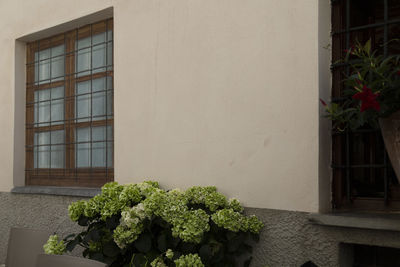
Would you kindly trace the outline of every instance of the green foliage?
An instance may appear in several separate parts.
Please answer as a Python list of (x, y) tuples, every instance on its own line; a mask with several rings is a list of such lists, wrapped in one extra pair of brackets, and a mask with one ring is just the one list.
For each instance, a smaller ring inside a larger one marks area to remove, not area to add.
[(204, 265), (202, 262), (200, 257), (196, 254), (187, 254), (189, 255), (184, 255), (182, 256), (176, 260), (174, 262), (176, 266), (177, 267), (185, 267), (189, 266), (196, 267), (204, 267)]
[(354, 130), (363, 127), (367, 125), (374, 128), (379, 128), (378, 118), (388, 116), (400, 109), (400, 56), (394, 56), (384, 57), (371, 49), (371, 39), (363, 45), (358, 43), (353, 47), (348, 50), (345, 58), (341, 62), (349, 65), (350, 74), (344, 79), (345, 89), (342, 96), (345, 100), (327, 105), (321, 100), (326, 110), (326, 116), (332, 120), (335, 129), (342, 131), (348, 128)]
[(56, 235), (51, 235), (48, 240), (46, 244), (43, 247), (44, 250), (46, 254), (53, 254), (60, 255), (64, 253), (66, 249), (66, 245), (65, 245), (63, 240), (59, 241), (59, 237)]
[[(69, 235), (60, 243), (57, 238), (53, 237), (49, 240), (46, 253), (61, 253), (65, 251), (71, 251), (78, 245), (84, 247), (83, 256), (106, 263), (112, 267), (121, 266), (125, 267), (142, 266), (160, 267), (183, 266), (187, 267), (216, 266), (238, 266), (237, 259), (244, 254), (250, 256), (254, 242), (258, 242), (258, 235), (264, 224), (255, 216), (244, 216), (242, 207), (237, 199), (228, 199), (217, 191), (216, 187), (192, 187), (185, 191), (177, 189), (167, 191), (160, 189), (157, 182), (146, 182), (135, 184), (123, 185), (113, 182), (103, 186), (102, 193), (87, 201), (78, 201), (71, 204), (68, 208), (70, 219), (85, 227), (81, 233)], [(249, 266), (252, 257), (248, 257), (243, 266)], [(64, 250), (57, 249), (62, 243)]]

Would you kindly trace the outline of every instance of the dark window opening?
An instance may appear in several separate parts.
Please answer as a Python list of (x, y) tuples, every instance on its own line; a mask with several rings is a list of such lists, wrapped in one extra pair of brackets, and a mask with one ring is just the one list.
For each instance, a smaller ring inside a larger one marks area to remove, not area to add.
[(340, 256), (341, 266), (364, 267), (389, 267), (400, 266), (400, 248), (394, 248), (374, 246), (367, 245), (349, 244), (341, 244)]

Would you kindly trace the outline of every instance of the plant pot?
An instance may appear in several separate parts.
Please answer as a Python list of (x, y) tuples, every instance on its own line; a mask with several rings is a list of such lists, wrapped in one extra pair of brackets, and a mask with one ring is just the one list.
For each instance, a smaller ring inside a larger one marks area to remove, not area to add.
[(386, 118), (380, 118), (379, 121), (381, 131), (386, 149), (391, 163), (398, 180), (400, 183), (400, 110), (390, 116)]

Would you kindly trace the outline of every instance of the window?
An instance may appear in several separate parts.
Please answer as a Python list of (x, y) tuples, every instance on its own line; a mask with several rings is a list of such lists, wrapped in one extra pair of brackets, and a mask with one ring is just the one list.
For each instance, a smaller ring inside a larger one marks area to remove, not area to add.
[[(400, 210), (400, 188), (386, 153), (380, 132), (365, 128), (355, 132), (333, 132), (333, 150), (332, 161), (333, 173), (333, 209), (342, 209), (395, 210)], [(345, 56), (345, 50), (357, 41), (364, 43), (370, 39), (374, 48), (384, 55), (400, 54), (400, 42), (387, 42), (400, 36), (400, 1), (396, 0), (334, 0), (332, 4), (332, 63)], [(332, 100), (338, 102), (343, 100), (342, 93), (345, 88), (342, 82), (349, 70), (349, 66), (341, 63), (333, 63), (332, 68), (333, 81), (332, 88)]]
[(27, 44), (26, 126), (26, 185), (79, 186), (96, 187), (113, 180), (114, 173), (113, 164), (113, 20), (109, 19), (48, 38), (40, 40)]
[(400, 249), (397, 248), (383, 247), (355, 244), (340, 244), (341, 260), (344, 266), (363, 267), (371, 267), (375, 266), (384, 267), (400, 266)]

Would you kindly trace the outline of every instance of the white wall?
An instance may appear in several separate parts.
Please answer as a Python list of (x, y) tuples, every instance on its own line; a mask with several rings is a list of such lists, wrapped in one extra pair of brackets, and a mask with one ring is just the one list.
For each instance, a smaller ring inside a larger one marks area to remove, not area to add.
[[(322, 42), (319, 37), (319, 0), (153, 0), (88, 0), (84, 1), (36, 0), (29, 1), (3, 0), (0, 4), (0, 48), (2, 52), (0, 63), (0, 138), (0, 191), (8, 191), (21, 180), (22, 164), (13, 164), (24, 155), (19, 145), (14, 148), (14, 136), (17, 144), (23, 136), (14, 131), (23, 122), (19, 121), (22, 116), (14, 113), (15, 76), (24, 78), (15, 68), (15, 40), (19, 38), (78, 18), (111, 6), (114, 6), (115, 100), (115, 180), (122, 183), (137, 182), (147, 177), (159, 180), (165, 188), (186, 187), (193, 185), (216, 185), (223, 193), (240, 198), (246, 206), (305, 211), (319, 211), (319, 111), (320, 60), (328, 61), (319, 51)], [(330, 21), (329, 10), (325, 10), (326, 20)]]

